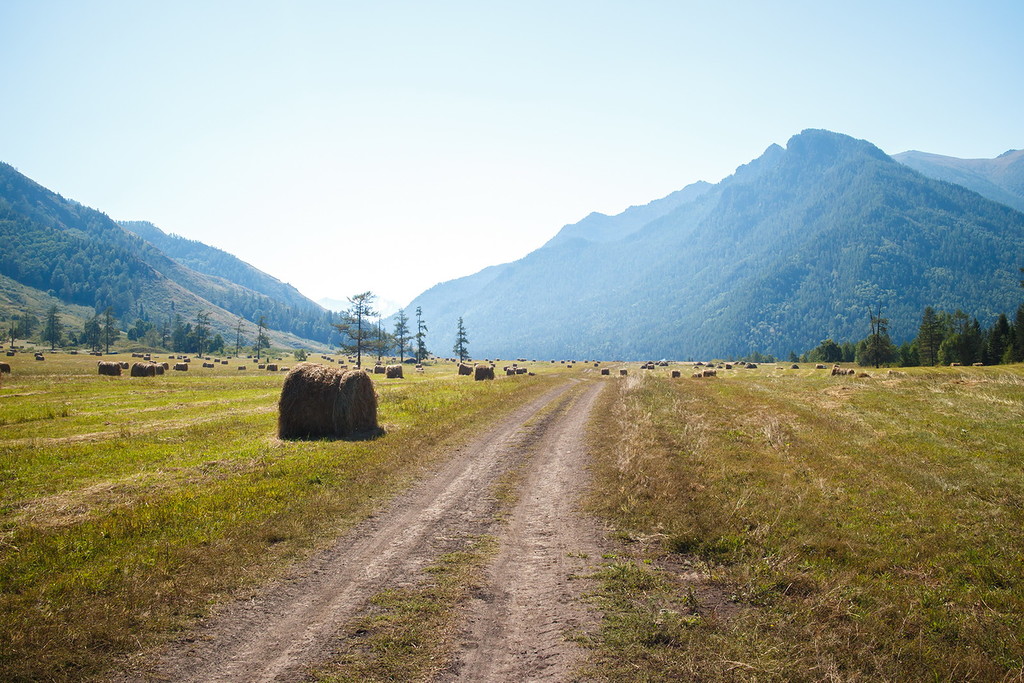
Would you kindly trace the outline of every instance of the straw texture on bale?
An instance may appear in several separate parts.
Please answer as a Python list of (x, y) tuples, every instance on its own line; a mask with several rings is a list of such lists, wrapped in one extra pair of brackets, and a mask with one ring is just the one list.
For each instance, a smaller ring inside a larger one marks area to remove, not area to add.
[(386, 366), (386, 378), (390, 379), (399, 378), (404, 378), (402, 365), (398, 364)]
[(377, 398), (369, 374), (362, 370), (343, 371), (332, 367), (304, 363), (295, 367), (285, 378), (279, 403), (278, 436), (282, 439), (341, 438), (378, 435), (380, 431), (377, 421)]
[(127, 361), (122, 361), (121, 360), (120, 365), (122, 369), (129, 369), (129, 362)]
[(108, 376), (120, 376), (122, 373), (122, 368), (120, 363), (116, 362), (99, 361), (97, 364), (98, 368), (98, 374)]
[(137, 362), (131, 365), (130, 376), (133, 377), (151, 377), (156, 375), (156, 368), (155, 364), (148, 362)]
[(477, 365), (474, 370), (474, 380), (478, 381), (483, 380), (491, 380), (495, 379), (494, 367), (488, 365)]
[(163, 364), (157, 363), (152, 363), (155, 374), (159, 376), (164, 374), (165, 368)]

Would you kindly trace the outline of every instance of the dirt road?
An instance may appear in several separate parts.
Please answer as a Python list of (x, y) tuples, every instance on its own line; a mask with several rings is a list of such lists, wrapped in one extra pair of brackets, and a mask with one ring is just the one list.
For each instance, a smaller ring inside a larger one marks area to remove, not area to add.
[[(565, 636), (580, 625), (585, 616), (575, 599), (573, 573), (584, 572), (600, 558), (598, 530), (574, 512), (574, 499), (584, 482), (585, 449), (582, 442), (586, 419), (602, 383), (569, 381), (521, 408), (453, 456), (446, 465), (293, 572), (247, 600), (225, 606), (197, 633), (171, 644), (153, 668), (123, 676), (120, 680), (229, 681), (301, 681), (310, 667), (330, 658), (337, 633), (363, 609), (370, 597), (385, 588), (415, 584), (422, 569), (466, 536), (488, 533), (498, 537), (500, 551), (488, 570), (486, 582), (467, 609), (460, 646), (450, 667), (440, 675), (442, 680), (507, 681), (564, 678), (579, 651)], [(504, 522), (497, 521), (494, 485), (510, 468), (524, 467), (516, 505)]]

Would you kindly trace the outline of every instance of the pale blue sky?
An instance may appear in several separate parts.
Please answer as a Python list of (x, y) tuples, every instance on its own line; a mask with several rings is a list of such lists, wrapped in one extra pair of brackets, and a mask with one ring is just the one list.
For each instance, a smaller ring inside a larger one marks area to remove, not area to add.
[(1024, 2), (372, 2), (184, 2), (0, 0), (0, 158), (55, 191), (121, 219), (150, 220), (164, 229), (226, 249), (314, 297), (342, 297), (368, 289), (403, 304), (434, 283), (522, 256), (592, 210), (613, 214), (699, 180), (717, 181), (765, 150), (806, 128), (825, 128), (867, 139), (891, 154), (911, 149), (965, 157), (990, 157), (1024, 145)]

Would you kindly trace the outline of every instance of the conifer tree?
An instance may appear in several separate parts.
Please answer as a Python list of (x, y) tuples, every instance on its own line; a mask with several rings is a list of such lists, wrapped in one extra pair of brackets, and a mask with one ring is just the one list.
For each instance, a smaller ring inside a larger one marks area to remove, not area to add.
[(468, 345), (469, 341), (466, 332), (462, 316), (460, 316), (457, 325), (457, 335), (453, 350), (453, 351), (461, 362), (468, 358)]
[(409, 340), (409, 335), (408, 318), (403, 308), (398, 310), (393, 334), (397, 344), (400, 358), (400, 362), (404, 362), (404, 354), (408, 346)]

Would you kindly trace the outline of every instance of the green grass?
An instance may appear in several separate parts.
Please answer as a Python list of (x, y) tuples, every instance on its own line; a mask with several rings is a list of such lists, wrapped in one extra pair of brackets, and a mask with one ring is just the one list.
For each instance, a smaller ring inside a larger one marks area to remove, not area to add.
[[(596, 599), (608, 609), (601, 634), (594, 641), (594, 675), (603, 679), (673, 680), (690, 677), (712, 680), (740, 678), (799, 680), (1001, 680), (1020, 676), (1024, 662), (1024, 533), (1024, 367), (918, 369), (895, 375), (875, 370), (865, 379), (827, 377), (823, 371), (762, 369), (721, 373), (718, 378), (670, 380), (655, 375), (617, 383), (594, 418), (598, 486), (591, 507), (614, 522), (630, 550), (624, 565), (605, 569)], [(681, 596), (692, 592), (700, 608), (663, 638), (644, 634), (658, 633), (659, 603), (676, 614)], [(630, 582), (612, 575), (616, 571), (641, 578)]]
[(70, 680), (98, 676), (124, 658), (191, 624), (210, 604), (266, 579), (287, 564), (359, 521), (460, 443), (509, 410), (563, 380), (558, 372), (484, 382), (456, 377), (450, 366), (437, 366), (399, 381), (376, 378), (385, 437), (370, 441), (277, 441), (276, 404), (284, 374), (236, 370), (234, 365), (147, 378), (97, 376), (94, 357), (54, 355), (41, 363), (19, 354), (0, 391), (0, 415), (5, 421), (0, 459), (0, 680)]
[(415, 587), (382, 591), (371, 600), (370, 613), (350, 626), (344, 636), (344, 651), (333, 662), (316, 673), (316, 680), (335, 683), (351, 681), (428, 681), (449, 663), (454, 645), (458, 614), (457, 607), (464, 602), (473, 583), (477, 581), (486, 561), (497, 552), (497, 541), (489, 536), (465, 539), (461, 549), (443, 555), (425, 570), (425, 579)]

